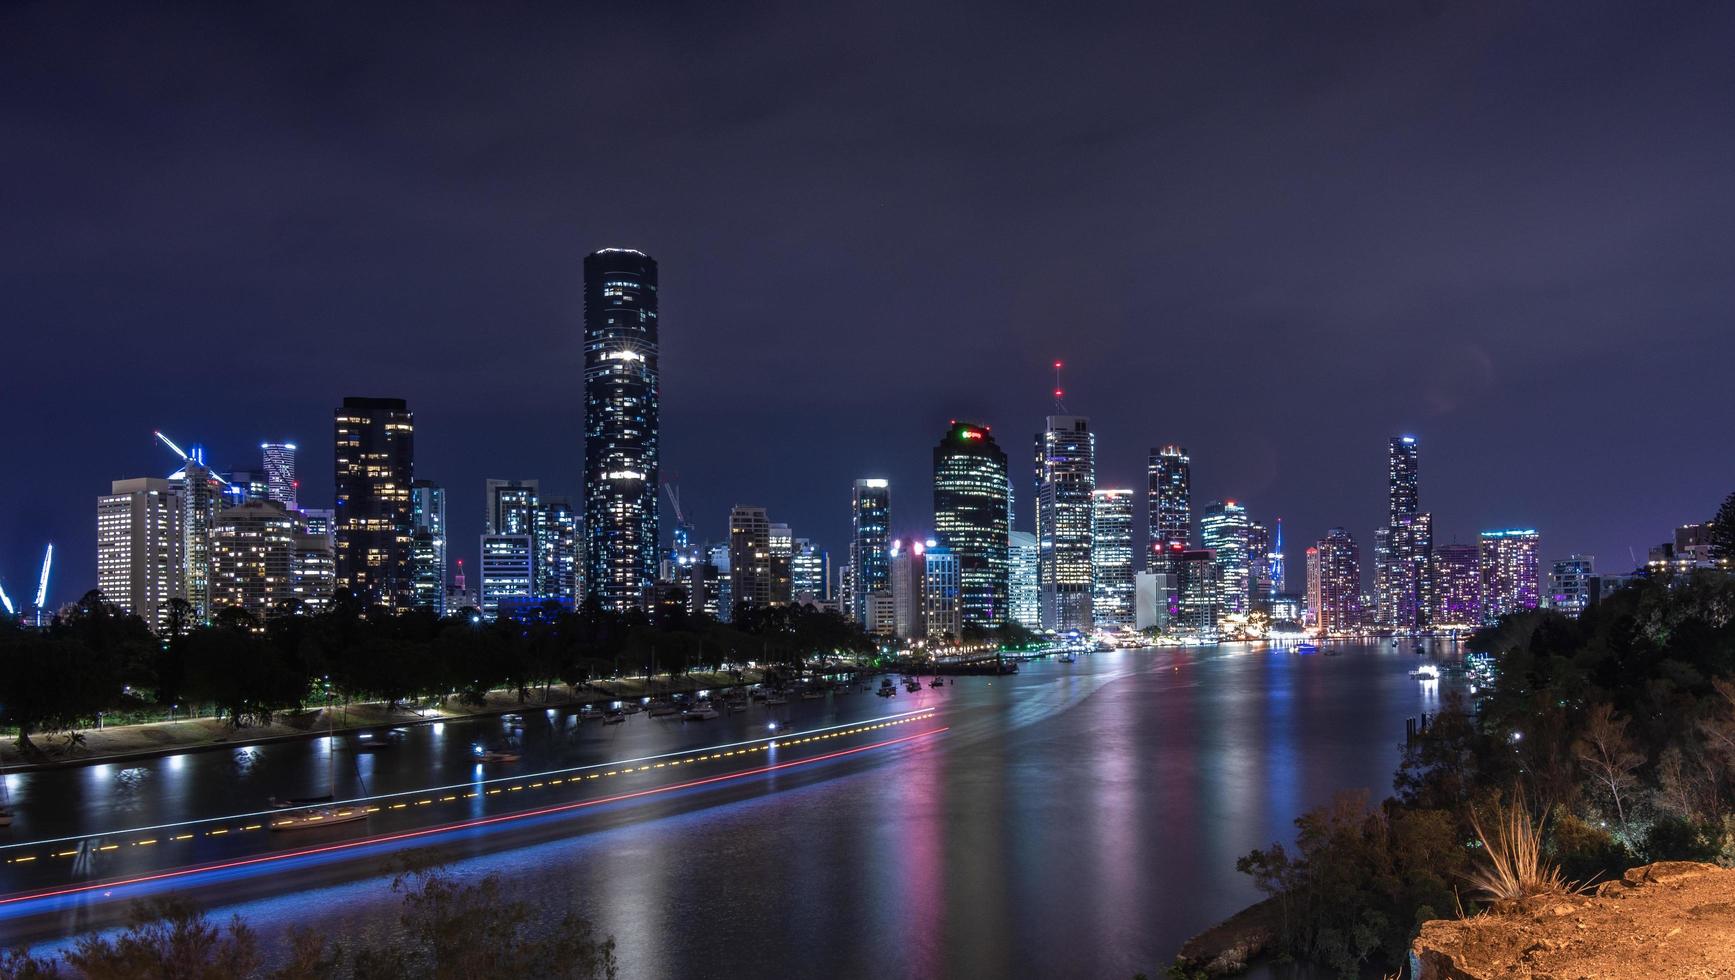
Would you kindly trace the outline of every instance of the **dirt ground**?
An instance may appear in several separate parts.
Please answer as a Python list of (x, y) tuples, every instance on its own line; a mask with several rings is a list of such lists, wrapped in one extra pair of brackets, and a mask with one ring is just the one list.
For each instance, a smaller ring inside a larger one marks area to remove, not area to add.
[(1735, 869), (1688, 862), (1664, 862), (1629, 870), (1622, 881), (1604, 882), (1590, 895), (1533, 898), (1465, 920), (1438, 920), (1425, 923), (1412, 949), (1420, 980), (1485, 980), (1520, 977), (1547, 980), (1670, 978), (1735, 978)]

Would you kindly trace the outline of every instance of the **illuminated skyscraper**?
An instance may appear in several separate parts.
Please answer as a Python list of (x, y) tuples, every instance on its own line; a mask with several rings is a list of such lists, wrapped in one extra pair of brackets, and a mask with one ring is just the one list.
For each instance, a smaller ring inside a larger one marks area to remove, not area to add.
[(1234, 500), (1223, 502), (1212, 502), (1205, 507), (1200, 518), (1201, 542), (1212, 554), (1218, 569), (1218, 597), (1222, 613), (1242, 614), (1250, 611), (1252, 564), (1249, 552), (1251, 529), (1251, 521), (1244, 507)]
[(1166, 555), (1185, 549), (1189, 541), (1191, 522), (1190, 495), (1190, 457), (1183, 446), (1168, 444), (1149, 453), (1147, 503), (1149, 530), (1147, 565), (1154, 571), (1166, 571), (1158, 566), (1166, 561)]
[(729, 558), (732, 598), (736, 608), (764, 609), (776, 604), (776, 593), (771, 552), (770, 525), (765, 507), (735, 505), (729, 517)]
[(183, 467), (168, 478), (182, 505), (183, 557), (183, 583), (181, 595), (189, 605), (194, 623), (208, 623), (214, 613), (211, 589), (211, 535), (216, 516), (224, 505), (224, 484), (205, 463), (203, 446), (193, 445)]
[(1352, 536), (1345, 528), (1331, 528), (1313, 549), (1317, 572), (1309, 574), (1317, 579), (1316, 594), (1309, 599), (1317, 626), (1324, 633), (1347, 633), (1362, 627), (1361, 576), (1358, 547)]
[(831, 572), (829, 554), (809, 539), (797, 538), (794, 542), (794, 549), (791, 561), (791, 587), (793, 595), (797, 600), (824, 602), (830, 599), (828, 584)]
[(535, 597), (569, 600), (576, 604), (582, 601), (580, 546), (582, 531), (578, 514), (570, 500), (563, 498), (549, 498), (539, 502), (532, 513), (531, 531), (535, 553), (535, 578), (533, 590)]
[(1550, 607), (1575, 617), (1583, 613), (1591, 601), (1595, 574), (1593, 557), (1586, 555), (1573, 555), (1553, 563), (1549, 584)]
[(1434, 549), (1429, 564), (1430, 626), (1436, 629), (1474, 629), (1482, 623), (1480, 594), (1479, 549), (1476, 545), (1448, 544)]
[(97, 498), (97, 586), (106, 600), (144, 620), (154, 633), (163, 634), (169, 629), (170, 599), (182, 597), (185, 584), (183, 508), (177, 488), (167, 480), (151, 478), (112, 481), (111, 493)]
[(1533, 528), (1482, 531), (1479, 542), (1479, 569), (1481, 582), (1482, 614), (1485, 623), (1494, 623), (1507, 614), (1538, 608), (1539, 600), (1538, 534)]
[(1208, 640), (1217, 638), (1220, 611), (1220, 567), (1210, 549), (1188, 549), (1169, 546), (1166, 563), (1174, 582), (1175, 597), (1175, 613), (1170, 622), (1173, 630), (1181, 635)]
[(1416, 516), (1419, 512), (1419, 448), (1416, 440), (1412, 435), (1395, 436), (1390, 440), (1388, 452), (1388, 492), (1389, 510), (1388, 523), (1395, 524), (1402, 518)]
[(889, 517), (889, 483), (883, 479), (859, 479), (854, 482), (852, 502), (852, 533), (848, 581), (850, 606), (857, 621), (865, 625), (868, 621), (868, 600), (873, 593), (890, 591), (889, 566), (890, 522)]
[(415, 531), (412, 541), (412, 605), (430, 609), (438, 616), (446, 616), (447, 538), (446, 496), (443, 488), (429, 480), (413, 480), (411, 490), (412, 519)]
[(220, 511), (212, 525), (212, 602), (214, 609), (240, 609), (260, 621), (286, 610), (288, 601), (294, 597), (295, 539), (299, 517), (272, 500), (251, 501)]
[(1047, 416), (1045, 429), (1035, 437), (1038, 518), (1039, 568), (1043, 626), (1060, 632), (1089, 631), (1092, 627), (1092, 495), (1095, 489), (1094, 437), (1084, 416)]
[(298, 482), (296, 476), (296, 456), (297, 448), (294, 443), (283, 442), (279, 443), (267, 442), (261, 444), (262, 460), (268, 498), (277, 502), (289, 511), (299, 510), (298, 499)]
[(1131, 629), (1135, 620), (1135, 598), (1133, 524), (1134, 492), (1130, 489), (1099, 489), (1093, 492), (1093, 538), (1092, 547), (1093, 581), (1092, 617), (1096, 629)]
[(771, 523), (768, 533), (771, 583), (771, 605), (784, 605), (793, 600), (793, 565), (795, 549), (795, 540), (790, 525), (781, 523)]
[(540, 502), (540, 480), (511, 480), (494, 478), (485, 480), (484, 502), (485, 506), (484, 534), (531, 534), (535, 521), (535, 512)]
[(1008, 564), (1008, 604), (1010, 620), (1032, 631), (1041, 629), (1041, 603), (1038, 573), (1039, 549), (1035, 535), (1025, 532), (1014, 531), (1009, 533)]
[(963, 623), (961, 604), (961, 567), (957, 556), (944, 546), (937, 544), (927, 548), (923, 555), (922, 616), (926, 638), (931, 642), (956, 642), (960, 637)]
[(348, 397), (334, 413), (336, 548), (338, 586), (349, 589), (363, 605), (382, 605), (395, 609), (408, 607), (412, 597), (410, 549), (414, 528), (411, 494), (414, 447), (414, 418), (403, 399)]
[(484, 620), (492, 621), (498, 617), (502, 605), (529, 599), (534, 593), (534, 543), (531, 534), (483, 534), (480, 539), (480, 567), (479, 606)]
[(933, 452), (935, 537), (959, 565), (961, 579), (961, 615), (964, 623), (995, 627), (1008, 618), (1008, 558), (1009, 510), (1007, 458), (986, 426), (954, 421)]
[(907, 641), (921, 640), (927, 636), (924, 612), (925, 543), (921, 540), (908, 541), (900, 539), (890, 542), (888, 557), (893, 616), (893, 634)]
[(593, 253), (585, 258), (585, 504), (583, 525), (586, 536), (585, 587), (609, 610), (643, 609), (656, 574), (658, 551), (659, 398), (657, 262), (637, 250), (610, 248)]

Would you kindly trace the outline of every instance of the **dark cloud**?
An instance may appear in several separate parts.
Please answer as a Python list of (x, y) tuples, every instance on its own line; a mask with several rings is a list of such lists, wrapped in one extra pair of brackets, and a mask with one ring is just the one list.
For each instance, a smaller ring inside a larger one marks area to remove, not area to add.
[(842, 544), (849, 480), (869, 472), (894, 478), (897, 525), (926, 526), (928, 450), (952, 416), (988, 421), (1020, 469), (1048, 400), (1050, 361), (1065, 358), (1069, 407), (1096, 422), (1104, 483), (1137, 485), (1149, 446), (1174, 439), (1192, 447), (1200, 496), (1239, 496), (1301, 541), (1340, 523), (1366, 538), (1380, 513), (1385, 436), (1412, 428), (1424, 440), (1423, 497), (1447, 540), (1493, 524), (1537, 524), (1549, 555), (1586, 550), (1617, 566), (1681, 521), (1702, 518), (1735, 483), (1730, 404), (1717, 367), (1735, 354), (1727, 270), (1735, 265), (1735, 132), (1728, 125), (1735, 9), (1705, 4), (844, 4), (281, 5), (273, 7), (17, 4), (0, 11), (0, 276), (12, 461), (0, 478), (0, 581), (28, 579), (42, 540), (62, 542), (67, 598), (94, 578), (92, 501), (110, 479), (169, 470), (149, 430), (206, 442), (219, 463), (250, 465), (264, 436), (301, 441), (308, 500), (328, 497), (330, 408), (345, 394), (403, 395), (418, 412), (419, 473), (451, 485), (460, 542), (479, 527), (482, 478), (536, 475), (555, 491), (579, 489), (579, 258), (601, 244), (638, 245), (662, 261), (666, 462), (704, 533), (716, 537), (731, 503), (757, 503), (835, 548)]

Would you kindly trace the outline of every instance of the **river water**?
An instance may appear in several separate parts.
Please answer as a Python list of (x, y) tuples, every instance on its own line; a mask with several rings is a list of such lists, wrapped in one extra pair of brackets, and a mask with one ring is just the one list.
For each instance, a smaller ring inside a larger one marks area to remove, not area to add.
[[(1334, 657), (1239, 644), (1089, 654), (1073, 664), (1030, 662), (1013, 678), (964, 677), (943, 688), (885, 700), (858, 693), (685, 724), (642, 717), (610, 728), (534, 709), (523, 720), (523, 771), (700, 748), (767, 733), (871, 721), (920, 707), (934, 710), (933, 735), (797, 767), (439, 840), (431, 851), (458, 876), (502, 875), (510, 892), (558, 915), (574, 910), (617, 939), (623, 976), (960, 977), (1159, 975), (1182, 941), (1260, 897), (1233, 863), (1250, 849), (1293, 837), (1293, 817), (1344, 789), (1386, 795), (1409, 718), (1438, 709), (1441, 686), (1409, 677), (1419, 660), (1415, 646), (1364, 643), (1331, 645)], [(252, 811), (271, 795), (312, 795), (335, 773), (338, 795), (391, 792), (480, 778), (470, 747), (503, 737), (500, 720), (417, 727), (388, 752), (327, 754), (324, 739), (8, 777), (19, 819), (12, 842)], [(390, 941), (399, 909), (387, 862), (376, 855), (189, 887), (189, 894), (221, 917), (239, 911), (269, 941), (293, 924), (311, 925), (334, 938)], [(123, 912), (97, 895), (0, 921), (0, 942), (43, 941), (114, 923)], [(6, 893), (143, 869), (45, 861), (7, 867)], [(220, 860), (231, 853), (205, 850), (180, 860)], [(91, 862), (130, 860), (126, 848)], [(484, 796), (465, 815), (488, 815)], [(1456, 653), (1437, 644), (1427, 657)]]

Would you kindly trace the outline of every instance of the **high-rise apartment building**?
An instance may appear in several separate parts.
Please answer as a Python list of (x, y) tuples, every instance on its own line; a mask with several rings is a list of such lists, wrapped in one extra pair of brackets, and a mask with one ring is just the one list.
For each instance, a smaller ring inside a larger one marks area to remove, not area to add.
[(899, 539), (891, 542), (889, 553), (890, 590), (892, 601), (894, 635), (907, 641), (923, 640), (927, 634), (924, 612), (925, 575), (926, 569), (924, 557), (926, 546), (922, 540), (907, 541)]
[(1060, 632), (1089, 631), (1092, 627), (1092, 495), (1095, 489), (1095, 440), (1085, 416), (1048, 416), (1044, 430), (1035, 437), (1039, 558), (1039, 577), (1043, 626)]
[(768, 536), (770, 559), (771, 591), (771, 604), (776, 605), (786, 605), (792, 601), (794, 595), (793, 580), (793, 566), (795, 550), (795, 539), (789, 524), (773, 523), (769, 527)]
[(170, 629), (170, 599), (183, 597), (185, 582), (183, 506), (176, 486), (166, 479), (143, 478), (113, 481), (110, 494), (97, 498), (97, 587), (107, 601), (141, 618), (155, 632), (162, 635)]
[(1482, 625), (1480, 568), (1478, 545), (1447, 544), (1436, 547), (1431, 554), (1428, 574), (1430, 607), (1429, 626), (1434, 629), (1457, 630), (1472, 630)]
[(414, 421), (404, 399), (348, 397), (334, 413), (336, 546), (337, 584), (350, 590), (363, 605), (381, 605), (396, 609), (407, 608), (413, 595), (410, 555), (414, 526), (411, 498), (414, 449)]
[(1233, 500), (1212, 502), (1205, 507), (1200, 518), (1200, 536), (1203, 547), (1211, 552), (1218, 569), (1218, 599), (1221, 611), (1226, 614), (1244, 614), (1251, 611), (1252, 560), (1250, 554), (1251, 520), (1244, 506)]
[(849, 605), (856, 620), (866, 625), (868, 619), (868, 597), (875, 592), (889, 592), (889, 555), (890, 533), (889, 482), (883, 479), (859, 479), (854, 482), (852, 501), (852, 533), (847, 581)]
[(1344, 527), (1330, 528), (1325, 537), (1318, 541), (1312, 550), (1316, 570), (1309, 573), (1311, 579), (1318, 579), (1310, 599), (1311, 615), (1320, 631), (1325, 634), (1339, 634), (1357, 631), (1362, 627), (1361, 574), (1359, 549), (1352, 535)]
[(822, 603), (830, 600), (829, 583), (831, 572), (829, 554), (810, 539), (798, 538), (794, 542), (794, 550), (791, 562), (791, 585), (793, 596), (797, 601)]
[(1134, 491), (1130, 489), (1098, 489), (1093, 492), (1093, 538), (1092, 547), (1093, 581), (1092, 615), (1094, 627), (1098, 629), (1132, 629), (1135, 621), (1135, 596), (1133, 526)]
[(1479, 570), (1481, 582), (1482, 612), (1484, 623), (1496, 623), (1502, 616), (1538, 607), (1540, 591), (1538, 557), (1539, 535), (1533, 528), (1482, 531), (1479, 541)]
[(935, 544), (926, 548), (922, 556), (923, 567), (922, 588), (922, 617), (926, 637), (931, 643), (944, 642), (955, 642), (960, 638), (963, 624), (961, 565), (956, 555), (942, 545)]
[(1396, 633), (1410, 633), (1428, 625), (1430, 608), (1428, 570), (1432, 548), (1432, 516), (1419, 510), (1419, 445), (1414, 436), (1400, 435), (1388, 440), (1388, 523), (1375, 534), (1375, 606), (1377, 626)]
[(291, 596), (298, 601), (304, 614), (316, 615), (330, 608), (336, 584), (335, 557), (333, 539), (327, 532), (310, 533), (304, 518), (298, 526), (292, 545)]
[(1007, 620), (1009, 615), (1007, 546), (1010, 522), (1007, 458), (986, 426), (954, 421), (933, 451), (935, 538), (959, 565), (962, 584), (961, 613), (964, 623), (993, 627)]
[(532, 534), (536, 511), (540, 504), (540, 480), (513, 480), (493, 478), (485, 480), (484, 495), (485, 512), (484, 534)]
[(1190, 458), (1185, 448), (1173, 443), (1152, 450), (1149, 454), (1147, 504), (1149, 529), (1147, 567), (1154, 571), (1166, 571), (1167, 555), (1185, 550), (1190, 540), (1191, 518), (1190, 495)]
[(294, 598), (295, 546), (299, 515), (270, 500), (255, 500), (222, 510), (212, 524), (212, 601), (214, 610), (240, 609), (262, 622), (268, 617), (288, 611), (290, 599)]
[(183, 579), (181, 595), (189, 605), (194, 623), (209, 623), (214, 612), (211, 593), (211, 533), (215, 518), (224, 505), (224, 483), (205, 463), (203, 446), (194, 445), (180, 470), (167, 478), (182, 504), (181, 526), (184, 540), (182, 551)]
[(584, 262), (585, 296), (585, 509), (583, 523), (586, 539), (585, 583), (606, 610), (643, 609), (657, 570), (660, 419), (657, 263), (646, 254), (633, 249), (607, 248), (588, 255)]
[(1035, 535), (1027, 532), (1013, 531), (1009, 535), (1008, 560), (1008, 600), (1009, 620), (1033, 631), (1041, 628), (1041, 596), (1039, 582), (1039, 547)]
[(1417, 441), (1412, 435), (1395, 436), (1390, 440), (1388, 450), (1388, 523), (1395, 524), (1402, 518), (1416, 516), (1419, 512), (1419, 447)]
[(1216, 639), (1221, 608), (1220, 566), (1210, 549), (1171, 548), (1167, 551), (1166, 564), (1174, 581), (1175, 613), (1170, 622), (1175, 633), (1206, 640)]
[(552, 497), (541, 501), (532, 513), (531, 531), (535, 554), (535, 579), (532, 590), (537, 597), (571, 600), (575, 605), (583, 601), (581, 549), (582, 531), (579, 513), (569, 499)]
[(411, 484), (412, 538), (412, 574), (411, 603), (414, 607), (430, 609), (439, 617), (446, 616), (447, 532), (446, 494), (442, 487), (430, 480), (418, 479)]
[(729, 521), (729, 559), (732, 600), (736, 608), (767, 609), (775, 603), (775, 583), (771, 553), (770, 526), (766, 509), (762, 507), (736, 505), (731, 511)]
[(298, 496), (298, 482), (296, 474), (296, 444), (288, 442), (266, 442), (261, 444), (262, 462), (267, 498), (277, 502), (287, 511), (299, 511)]
[(1579, 616), (1592, 602), (1593, 582), (1596, 576), (1593, 556), (1575, 554), (1553, 562), (1549, 583), (1549, 603), (1551, 607), (1568, 615)]

